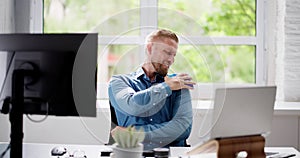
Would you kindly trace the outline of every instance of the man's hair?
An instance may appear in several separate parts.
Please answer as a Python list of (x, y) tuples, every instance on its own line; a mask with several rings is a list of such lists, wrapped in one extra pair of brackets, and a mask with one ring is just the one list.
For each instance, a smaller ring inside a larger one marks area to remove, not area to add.
[(147, 40), (145, 41), (149, 42), (153, 42), (153, 40), (166, 38), (174, 40), (177, 44), (179, 41), (177, 35), (173, 32), (169, 30), (164, 29), (161, 29), (154, 31), (147, 36)]

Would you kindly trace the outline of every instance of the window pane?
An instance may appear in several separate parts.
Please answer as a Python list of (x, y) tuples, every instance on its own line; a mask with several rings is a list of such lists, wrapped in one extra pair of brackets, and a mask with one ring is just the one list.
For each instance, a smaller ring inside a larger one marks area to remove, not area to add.
[(184, 72), (189, 73), (193, 78), (196, 82), (203, 83), (210, 83), (214, 82), (219, 83), (255, 83), (255, 46), (200, 46), (180, 45), (176, 56), (175, 61), (171, 68), (171, 72), (175, 73)]
[[(185, 35), (192, 35), (235, 36), (255, 36), (256, 16), (256, 4), (255, 0), (189, 0), (188, 1), (184, 0), (171, 1), (167, 0), (159, 0), (159, 12), (158, 16), (159, 22), (159, 27), (172, 29)], [(170, 20), (170, 16), (171, 18), (177, 20)]]
[(105, 82), (109, 81), (109, 80), (112, 75), (119, 74), (124, 74), (132, 72), (141, 64), (139, 58), (142, 58), (139, 56), (144, 54), (140, 52), (140, 47), (137, 45), (100, 45), (98, 49), (99, 50), (98, 57), (98, 82)]
[(116, 0), (109, 0), (111, 1), (103, 0), (63, 0), (65, 1), (57, 0), (44, 0), (44, 32), (47, 33), (75, 32), (99, 32), (100, 35), (115, 35), (126, 34), (135, 35), (139, 33), (137, 30), (132, 30), (132, 28), (138, 28), (139, 22), (139, 9), (135, 9), (139, 7), (139, 1), (133, 0), (120, 1)]

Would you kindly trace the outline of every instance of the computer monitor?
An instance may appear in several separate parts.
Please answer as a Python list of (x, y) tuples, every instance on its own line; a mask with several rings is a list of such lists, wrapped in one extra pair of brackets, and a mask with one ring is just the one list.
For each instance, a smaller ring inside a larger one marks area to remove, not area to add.
[(22, 157), (23, 121), (23, 114), (36, 114), (66, 116), (87, 116), (96, 117), (96, 80), (97, 46), (98, 34), (0, 34), (0, 51), (7, 53), (0, 57), (7, 58), (6, 71), (4, 71), (4, 76), (0, 94), (0, 109), (2, 113), (9, 113), (9, 119), (11, 123), (10, 157)]
[(6, 69), (4, 73), (3, 84), (0, 83), (1, 88), (0, 101), (0, 109), (3, 109), (3, 102), (10, 99), (13, 95), (12, 91), (13, 73), (17, 70), (30, 70), (31, 72), (24, 76), (24, 114), (37, 114), (63, 116), (81, 116), (96, 117), (96, 85), (97, 41), (98, 37), (96, 33), (79, 33), (77, 34), (0, 34), (0, 51), (2, 51), (2, 57), (6, 56)]

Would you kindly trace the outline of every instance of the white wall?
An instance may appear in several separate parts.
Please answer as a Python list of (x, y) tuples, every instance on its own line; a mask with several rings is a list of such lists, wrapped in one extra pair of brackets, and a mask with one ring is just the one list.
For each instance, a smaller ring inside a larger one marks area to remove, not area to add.
[[(96, 118), (90, 118), (68, 117), (60, 117), (50, 116), (44, 121), (40, 123), (36, 123), (31, 121), (24, 116), (23, 127), (24, 137), (23, 142), (32, 143), (42, 143), (65, 144), (77, 144), (96, 145), (100, 145), (108, 143), (110, 124), (110, 112), (106, 109), (98, 110)], [(9, 119), (8, 115), (0, 115), (0, 121), (1, 129), (0, 138), (0, 142), (9, 142), (10, 138), (10, 126)], [(35, 120), (40, 120), (45, 116), (38, 116), (36, 115), (31, 117)]]
[(298, 143), (299, 137), (299, 126), (298, 124), (299, 120), (299, 116), (291, 115), (292, 116), (286, 115), (276, 115), (278, 116), (274, 116), (273, 120), (271, 133), (266, 139), (266, 146), (279, 147), (294, 147), (297, 149), (299, 149), (299, 141)]

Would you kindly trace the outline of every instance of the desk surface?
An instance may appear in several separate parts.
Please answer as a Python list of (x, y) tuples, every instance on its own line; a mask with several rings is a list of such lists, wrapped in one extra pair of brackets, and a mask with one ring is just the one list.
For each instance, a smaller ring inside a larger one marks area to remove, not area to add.
[[(87, 158), (101, 158), (101, 152), (104, 151), (111, 151), (111, 150), (110, 146), (100, 145), (74, 145), (52, 144), (24, 143), (23, 146), (23, 158), (41, 158), (41, 157), (45, 158), (49, 157), (50, 158), (57, 158), (57, 156), (51, 156), (51, 150), (55, 147), (59, 146), (61, 147), (65, 147), (69, 153), (69, 154), (73, 154), (75, 152), (84, 152)], [(300, 153), (295, 148), (289, 147), (266, 147), (265, 150), (267, 152), (289, 153), (291, 153), (296, 154), (295, 158), (300, 158)], [(171, 157), (177, 158), (178, 155), (182, 155), (185, 151), (189, 150), (189, 148), (181, 147), (172, 147), (174, 148), (170, 148), (170, 151)], [(0, 141), (0, 155), (5, 150), (8, 144), (6, 143), (1, 143)], [(209, 158), (211, 157), (215, 157), (215, 154), (203, 154), (205, 155), (201, 155), (201, 157)], [(4, 158), (9, 158), (9, 151), (8, 151)]]

